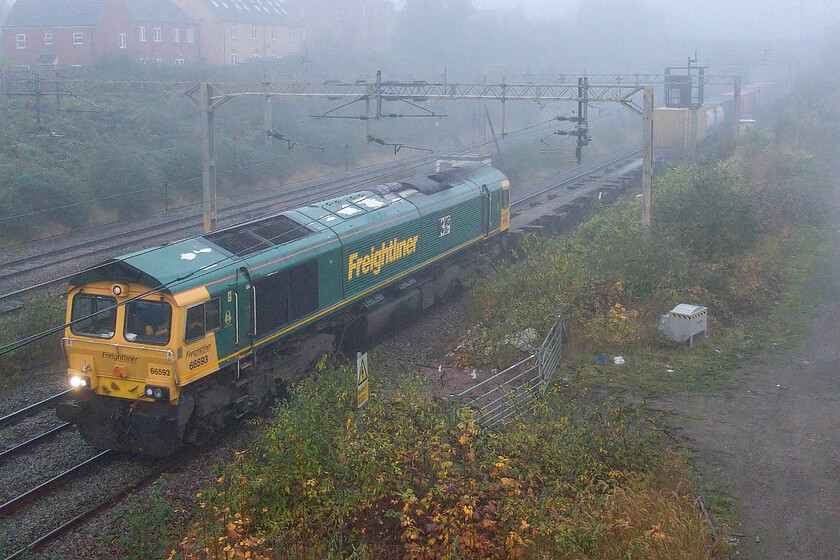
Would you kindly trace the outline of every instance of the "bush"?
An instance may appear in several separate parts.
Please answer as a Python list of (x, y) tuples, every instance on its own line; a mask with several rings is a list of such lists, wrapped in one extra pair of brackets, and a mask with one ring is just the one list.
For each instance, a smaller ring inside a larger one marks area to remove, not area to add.
[(776, 301), (794, 272), (789, 258), (806, 242), (803, 234), (826, 224), (818, 201), (822, 195), (821, 181), (813, 177), (808, 158), (758, 140), (711, 170), (696, 164), (681, 164), (659, 175), (654, 192), (652, 227), (645, 231), (640, 222), (641, 209), (638, 200), (621, 200), (612, 207), (601, 210), (570, 235), (529, 238), (519, 250), (519, 261), (500, 263), (495, 270), (478, 281), (471, 293), (471, 306), (482, 327), (472, 332), (462, 347), (469, 352), (460, 361), (464, 365), (501, 362), (506, 357), (474, 351), (476, 347), (492, 349), (509, 334), (531, 327), (545, 333), (558, 310), (562, 310), (574, 349), (586, 352), (642, 352), (656, 347), (658, 317), (677, 303), (688, 302), (708, 305), (715, 329), (741, 324), (751, 316), (759, 316)]
[(719, 167), (710, 169), (693, 166), (679, 166), (666, 173), (659, 182), (662, 188), (658, 190), (652, 209), (653, 227), (660, 238), (672, 239), (682, 248), (703, 259), (724, 258), (740, 253), (751, 248), (757, 239), (756, 213), (749, 193), (739, 188), (734, 179)]
[(176, 552), (186, 558), (244, 557), (331, 558), (354, 556), (358, 558), (617, 558), (624, 554), (648, 554), (650, 558), (709, 558), (713, 545), (707, 528), (696, 510), (684, 466), (659, 441), (659, 430), (649, 420), (615, 400), (603, 405), (553, 392), (526, 421), (517, 419), (501, 432), (486, 432), (478, 427), (467, 410), (451, 425), (445, 407), (410, 390), (386, 402), (373, 396), (359, 426), (354, 404), (355, 388), (350, 370), (331, 371), (298, 387), (292, 399), (279, 408), (276, 423), (253, 449), (238, 456), (215, 487), (201, 493), (199, 506), (207, 513)]

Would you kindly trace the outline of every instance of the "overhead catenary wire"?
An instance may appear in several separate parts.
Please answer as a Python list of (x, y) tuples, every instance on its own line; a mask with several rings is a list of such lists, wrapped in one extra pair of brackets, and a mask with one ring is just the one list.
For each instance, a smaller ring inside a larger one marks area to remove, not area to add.
[[(0, 347), (0, 356), (1, 356), (54, 334), (58, 333), (71, 326), (95, 316), (105, 313), (134, 301), (141, 299), (149, 295), (176, 288), (188, 280), (202, 277), (215, 272), (214, 268), (228, 261), (232, 264), (238, 264), (244, 261), (245, 257), (237, 255), (230, 255), (202, 267), (166, 285), (161, 284), (146, 291), (116, 304), (110, 307), (60, 325)], [(544, 139), (539, 139), (535, 141), (516, 148), (512, 153), (529, 147)], [(304, 224), (300, 224), (298, 228), (304, 228), (316, 223), (318, 219), (312, 219)], [(109, 263), (105, 263), (89, 270), (96, 270), (102, 267), (108, 266)], [(145, 253), (158, 249), (154, 247), (140, 253)], [(198, 238), (203, 236), (194, 236), (186, 240)], [(387, 204), (395, 204), (396, 200)], [(461, 175), (455, 175), (456, 179)], [(325, 215), (319, 219), (324, 219)], [(464, 173), (469, 172), (465, 169)], [(531, 126), (526, 128), (535, 128)]]
[[(164, 186), (157, 185), (95, 199), (86, 200), (9, 216), (0, 217), (0, 222), (30, 217), (49, 212), (57, 211), (117, 198), (124, 196), (136, 195), (145, 192), (151, 192), (163, 189)], [(252, 163), (247, 166), (241, 166), (218, 172), (217, 175), (224, 175), (249, 170), (262, 165), (286, 159), (285, 157), (279, 157)], [(553, 122), (557, 119), (553, 118), (542, 122), (531, 125), (512, 131), (506, 135), (505, 141), (509, 141), (511, 137)], [(47, 236), (15, 244), (5, 245), (2, 249), (9, 249), (25, 245), (33, 241), (42, 241), (59, 237), (63, 234), (57, 234), (52, 236)], [(200, 180), (203, 177), (199, 176), (168, 182), (169, 186), (178, 185)], [(112, 224), (108, 223), (74, 230), (75, 233), (82, 233), (95, 230)], [(202, 206), (205, 202), (199, 201), (194, 203), (178, 206), (177, 209), (188, 209)], [(137, 220), (143, 219), (147, 217), (164, 213), (171, 209), (155, 212), (138, 217)], [(255, 194), (276, 188), (276, 186), (250, 191)], [(223, 197), (218, 199), (219, 202), (231, 201), (232, 197)], [(477, 144), (478, 148), (489, 145), (491, 141), (486, 141), (482, 144)], [(353, 169), (360, 170), (379, 164), (372, 164), (368, 166), (363, 166)], [(292, 185), (305, 181), (305, 180), (285, 184)], [(359, 142), (354, 145), (363, 145), (368, 142)], [(416, 170), (419, 165), (411, 168)], [(338, 175), (340, 171), (332, 175)], [(475, 148), (471, 147), (467, 151)]]

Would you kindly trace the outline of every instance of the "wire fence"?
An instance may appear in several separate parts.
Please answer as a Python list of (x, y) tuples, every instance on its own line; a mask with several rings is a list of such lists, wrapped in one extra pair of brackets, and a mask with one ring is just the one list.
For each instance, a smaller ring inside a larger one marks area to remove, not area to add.
[(524, 414), (531, 410), (550, 387), (553, 377), (562, 356), (564, 331), (562, 317), (558, 315), (542, 345), (528, 357), (461, 392), (448, 397), (451, 419), (456, 422), (460, 415), (460, 409), (471, 408), (480, 426), (489, 429), (495, 428), (502, 425), (514, 416)]

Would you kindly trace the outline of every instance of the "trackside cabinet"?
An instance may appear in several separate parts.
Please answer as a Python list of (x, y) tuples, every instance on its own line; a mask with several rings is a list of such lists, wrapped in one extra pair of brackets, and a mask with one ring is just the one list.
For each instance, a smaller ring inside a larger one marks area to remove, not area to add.
[(693, 337), (698, 334), (705, 334), (707, 330), (707, 323), (708, 315), (706, 307), (687, 304), (679, 304), (672, 309), (668, 314), (661, 316), (657, 328), (660, 331), (671, 340), (678, 342), (682, 342), (689, 341), (689, 345), (693, 348)]

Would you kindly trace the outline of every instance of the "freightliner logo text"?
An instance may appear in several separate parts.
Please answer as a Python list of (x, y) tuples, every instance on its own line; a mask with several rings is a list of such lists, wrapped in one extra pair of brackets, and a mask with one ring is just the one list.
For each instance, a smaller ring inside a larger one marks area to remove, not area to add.
[(352, 280), (355, 277), (372, 272), (374, 275), (378, 275), (384, 265), (398, 260), (415, 252), (417, 247), (418, 235), (402, 240), (396, 238), (387, 243), (383, 242), (380, 248), (371, 247), (369, 253), (360, 257), (358, 252), (350, 254), (348, 261), (348, 280)]
[(113, 353), (107, 352), (102, 352), (102, 358), (109, 359), (114, 361), (118, 361), (134, 363), (139, 359), (135, 356), (130, 356)]

